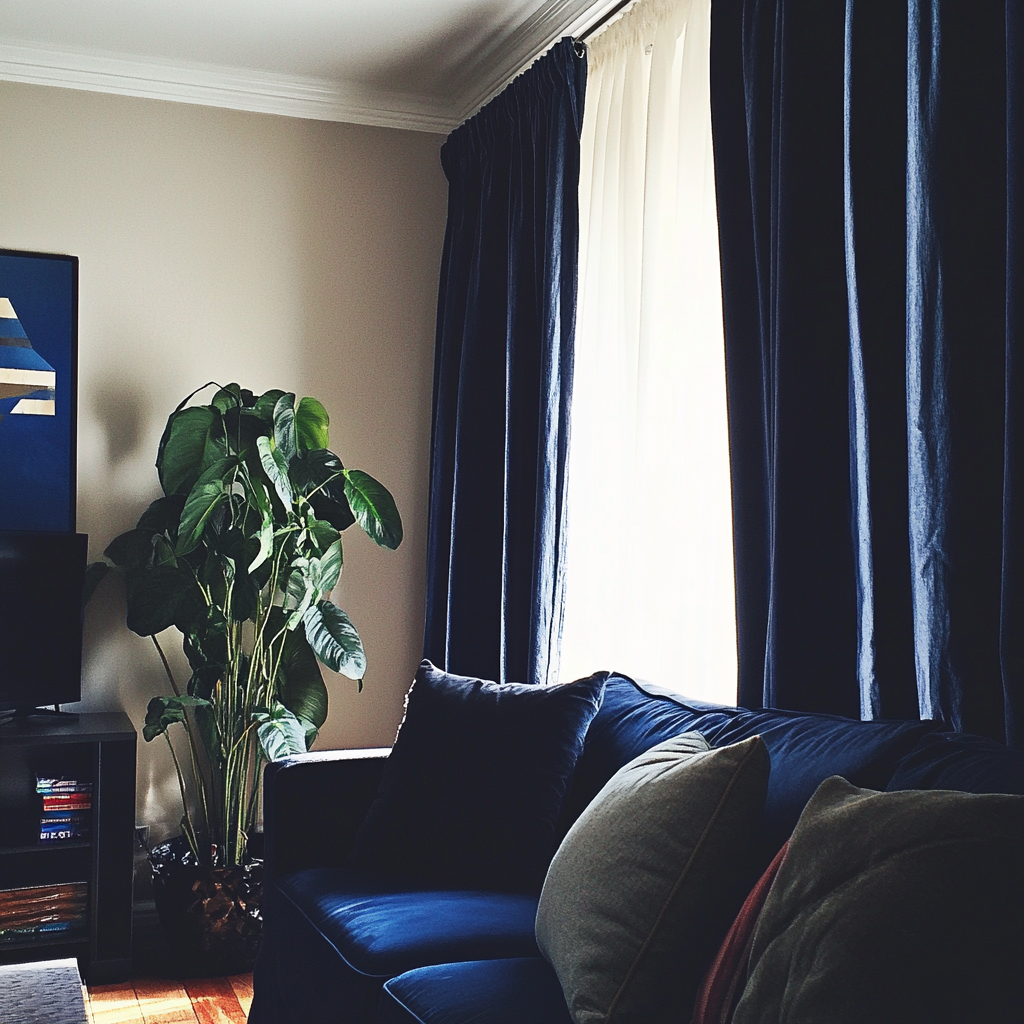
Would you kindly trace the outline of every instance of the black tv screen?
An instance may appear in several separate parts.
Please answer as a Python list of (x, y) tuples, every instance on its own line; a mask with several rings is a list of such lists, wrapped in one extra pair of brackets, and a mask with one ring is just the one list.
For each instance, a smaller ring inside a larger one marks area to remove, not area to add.
[(83, 589), (87, 550), (87, 535), (67, 533), (0, 532), (0, 711), (29, 710), (36, 707), (75, 702), (81, 700)]

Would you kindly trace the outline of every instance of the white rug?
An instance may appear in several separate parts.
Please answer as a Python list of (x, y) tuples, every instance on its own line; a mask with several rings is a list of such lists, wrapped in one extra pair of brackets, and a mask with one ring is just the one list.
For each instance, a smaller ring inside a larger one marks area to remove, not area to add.
[(0, 1024), (88, 1024), (82, 992), (82, 984), (76, 959), (71, 958), (30, 963), (0, 966)]

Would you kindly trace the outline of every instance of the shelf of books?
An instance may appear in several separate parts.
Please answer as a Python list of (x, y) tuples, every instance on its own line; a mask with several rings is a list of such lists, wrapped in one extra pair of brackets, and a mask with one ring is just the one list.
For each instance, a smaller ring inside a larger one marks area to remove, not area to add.
[(54, 847), (72, 843), (89, 845), (92, 834), (93, 779), (96, 773), (95, 748), (81, 743), (60, 747), (0, 748), (0, 855)]
[(10, 946), (16, 944), (33, 944), (41, 940), (49, 945), (63, 939), (72, 940), (87, 935), (88, 907), (88, 885), (85, 881), (0, 890), (0, 943)]
[(92, 806), (92, 782), (63, 776), (43, 776), (36, 779), (36, 793), (41, 797), (42, 803), (39, 828), (39, 843), (63, 842), (88, 839), (90, 834), (90, 813)]

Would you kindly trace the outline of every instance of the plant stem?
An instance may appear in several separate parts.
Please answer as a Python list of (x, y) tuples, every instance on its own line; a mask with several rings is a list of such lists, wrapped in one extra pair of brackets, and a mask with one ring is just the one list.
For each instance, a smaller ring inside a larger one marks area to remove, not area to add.
[(245, 820), (245, 832), (247, 837), (251, 833), (253, 822), (257, 814), (259, 797), (261, 789), (260, 783), (262, 762), (262, 748), (258, 742), (254, 746), (254, 763), (253, 767), (254, 783), (251, 789)]
[(345, 474), (343, 470), (338, 472), (333, 474), (323, 481), (316, 487), (303, 496), (307, 501), (310, 498), (323, 488)]
[(185, 782), (181, 771), (179, 762), (169, 735), (165, 729), (163, 734), (170, 750), (178, 781), (182, 802), (186, 827), (186, 836), (193, 853), (199, 862), (203, 863), (198, 848), (197, 836), (189, 813)]
[[(190, 757), (190, 763), (203, 816), (208, 831), (209, 829), (209, 815), (205, 789), (206, 785), (205, 777), (200, 769), (196, 755), (196, 744), (188, 714), (183, 711), (183, 723), (186, 733)], [(151, 638), (163, 664), (167, 676), (176, 696), (180, 697), (181, 693), (170, 668), (169, 663), (155, 634), (151, 634)], [(185, 793), (183, 788), (183, 802), (187, 816), (187, 803), (185, 803)]]
[(155, 646), (170, 684), (175, 695), (180, 697), (181, 693), (171, 670), (169, 663), (155, 634), (151, 634), (150, 638)]

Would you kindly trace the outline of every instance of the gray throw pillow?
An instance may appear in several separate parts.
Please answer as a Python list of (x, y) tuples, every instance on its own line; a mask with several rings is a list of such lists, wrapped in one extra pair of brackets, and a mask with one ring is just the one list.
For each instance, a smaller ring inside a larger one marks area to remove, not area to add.
[(537, 945), (556, 971), (575, 1024), (633, 1024), (689, 1020), (700, 979), (750, 887), (751, 857), (765, 802), (770, 765), (767, 751), (759, 736), (712, 751), (698, 733), (687, 733), (657, 745), (616, 772), (571, 828), (548, 869), (536, 918)]
[(732, 1024), (962, 1024), (975, 1021), (987, 1024), (1020, 1024), (1024, 1013), (1024, 796), (976, 795), (950, 791), (875, 792), (856, 788), (835, 776), (823, 782), (805, 808), (754, 930), (746, 982)]

